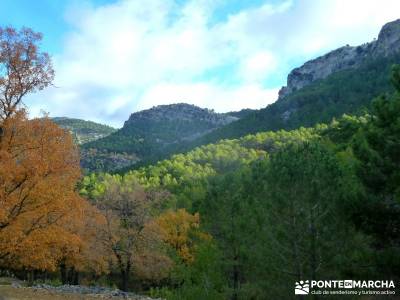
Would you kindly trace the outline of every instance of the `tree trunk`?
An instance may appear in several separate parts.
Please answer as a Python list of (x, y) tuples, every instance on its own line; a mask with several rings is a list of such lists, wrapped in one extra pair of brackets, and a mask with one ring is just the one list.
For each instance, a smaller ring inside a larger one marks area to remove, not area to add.
[(34, 282), (34, 272), (33, 270), (29, 270), (27, 274), (28, 278), (28, 286), (32, 286)]
[(64, 262), (60, 263), (60, 269), (61, 281), (63, 285), (66, 284), (67, 284), (67, 272), (66, 267)]
[(74, 271), (73, 281), (72, 284), (75, 285), (79, 285), (79, 272), (75, 270)]
[(130, 269), (131, 267), (129, 262), (128, 262), (125, 268), (121, 268), (121, 275), (122, 279), (121, 290), (126, 291), (128, 291), (128, 289), (130, 278)]
[(78, 285), (79, 283), (79, 275), (77, 271), (76, 271), (74, 267), (71, 267), (68, 271), (67, 276), (67, 280), (68, 284), (73, 285)]
[(234, 258), (233, 273), (233, 286), (234, 292), (233, 290), (232, 300), (236, 300), (238, 299), (239, 281), (240, 280), (239, 276), (240, 274), (238, 262), (238, 257), (236, 254)]
[(121, 280), (122, 278), (121, 290), (126, 291), (128, 291), (128, 286), (130, 277), (129, 275), (129, 271), (128, 273), (125, 269), (121, 274), (122, 276)]

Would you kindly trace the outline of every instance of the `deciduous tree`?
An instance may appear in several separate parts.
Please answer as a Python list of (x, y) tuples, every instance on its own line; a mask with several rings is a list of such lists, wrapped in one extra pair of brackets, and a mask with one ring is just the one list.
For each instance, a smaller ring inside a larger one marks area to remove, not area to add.
[(2, 122), (3, 133), (0, 142), (0, 254), (1, 262), (15, 268), (24, 267), (34, 269), (54, 269), (63, 253), (64, 247), (71, 248), (79, 247), (81, 241), (74, 227), (78, 226), (82, 216), (82, 206), (85, 201), (75, 193), (75, 187), (80, 175), (79, 158), (77, 150), (69, 133), (59, 127), (47, 118), (28, 120), (24, 111), (18, 111)]
[(200, 222), (200, 218), (198, 213), (190, 214), (184, 209), (180, 209), (177, 211), (168, 211), (159, 216), (156, 220), (161, 232), (161, 236), (165, 243), (171, 246), (185, 263), (192, 263), (194, 259), (195, 246), (196, 240), (209, 240), (211, 237), (207, 234), (199, 230)]
[(134, 268), (139, 268), (146, 277), (151, 272), (146, 266), (146, 261), (148, 265), (155, 261), (160, 266), (164, 265), (168, 267), (168, 261), (164, 264), (156, 261), (159, 260), (168, 260), (166, 256), (157, 255), (158, 248), (158, 244), (160, 240), (158, 231), (149, 226), (151, 219), (151, 201), (143, 188), (139, 185), (135, 179), (131, 177), (127, 180), (115, 178), (109, 178), (109, 180), (105, 185), (105, 193), (95, 201), (96, 205), (104, 215), (106, 222), (102, 236), (104, 236), (104, 242), (110, 250), (121, 275), (121, 289), (127, 290), (129, 285)]
[(4, 28), (0, 27), (0, 121), (8, 118), (17, 111), (18, 107), (21, 103), (24, 96), (35, 91), (41, 90), (50, 85), (53, 80), (54, 76), (51, 60), (48, 54), (39, 50), (39, 43), (42, 39), (42, 35), (28, 28), (23, 28), (19, 31), (13, 28), (9, 27)]

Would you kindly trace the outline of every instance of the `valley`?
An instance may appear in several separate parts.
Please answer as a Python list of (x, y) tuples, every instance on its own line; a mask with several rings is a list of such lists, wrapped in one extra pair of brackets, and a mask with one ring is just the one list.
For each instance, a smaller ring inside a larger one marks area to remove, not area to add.
[[(41, 51), (42, 35), (28, 28), (0, 27), (0, 300), (156, 299), (177, 300), (231, 300), (298, 299), (297, 292), (317, 300), (324, 291), (316, 282), (325, 283), (334, 280), (378, 282), (391, 279), (397, 286), (386, 289), (395, 296), (400, 276), (400, 19), (383, 24), (376, 39), (357, 46), (344, 46), (308, 61), (291, 71), (275, 102), (260, 109), (249, 109), (220, 113), (208, 108), (180, 102), (132, 112), (121, 128), (69, 117), (29, 117), (29, 106), (21, 101), (28, 94), (54, 87), (55, 71), (50, 54)], [(379, 286), (362, 290), (365, 297), (347, 295), (349, 299), (379, 299), (387, 290)], [(130, 82), (109, 77), (110, 90), (94, 84), (97, 96)], [(122, 115), (128, 97), (120, 97), (117, 108), (104, 115), (110, 118)], [(120, 67), (132, 63), (120, 51)], [(83, 79), (88, 86), (100, 77)], [(148, 77), (135, 78), (146, 86)], [(132, 38), (132, 32), (128, 32), (121, 40)], [(243, 14), (229, 20), (243, 20)], [(59, 66), (60, 58), (56, 57), (54, 66)]]

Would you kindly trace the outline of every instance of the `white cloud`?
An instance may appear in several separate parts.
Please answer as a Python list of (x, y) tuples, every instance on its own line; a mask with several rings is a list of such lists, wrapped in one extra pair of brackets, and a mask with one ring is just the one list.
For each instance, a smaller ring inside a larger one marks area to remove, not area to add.
[(183, 102), (187, 103), (215, 109), (217, 111), (232, 111), (239, 110), (245, 107), (256, 109), (264, 106), (276, 100), (278, 89), (263, 89), (260, 85), (254, 84), (245, 85), (230, 89), (226, 89), (216, 84), (207, 82), (208, 83), (181, 84), (167, 83), (163, 82), (156, 85), (149, 89), (143, 96), (138, 104), (138, 109), (147, 109), (155, 105), (177, 103)]
[(120, 126), (131, 112), (159, 104), (186, 102), (214, 109), (221, 112), (246, 108), (261, 108), (274, 101), (279, 87), (284, 84), (286, 73), (298, 63), (344, 44), (357, 44), (369, 41), (375, 37), (383, 23), (399, 18), (400, 0), (328, 0), (324, 1), (304, 0), (287, 0), (275, 5), (267, 4), (245, 9), (220, 20), (212, 19), (220, 1), (202, 0), (192, 0), (181, 6), (171, 0), (158, 0), (136, 1), (122, 0), (112, 4), (96, 7), (84, 4), (70, 8), (65, 17), (72, 26), (71, 32), (66, 33), (63, 52), (54, 57), (56, 73), (55, 87), (29, 97), (29, 102), (32, 114), (36, 114), (42, 108), (55, 116), (63, 115), (94, 120)]
[(265, 79), (267, 75), (271, 74), (277, 67), (277, 62), (275, 57), (269, 52), (266, 51), (257, 53), (248, 57), (244, 58), (241, 64), (240, 74), (244, 81), (252, 82), (257, 81), (261, 82)]

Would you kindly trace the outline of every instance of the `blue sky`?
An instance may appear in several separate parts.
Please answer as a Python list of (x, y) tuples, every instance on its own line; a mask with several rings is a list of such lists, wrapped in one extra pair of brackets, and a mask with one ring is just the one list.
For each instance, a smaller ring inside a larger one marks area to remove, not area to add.
[(29, 95), (25, 101), (32, 116), (37, 116), (42, 111), (49, 112), (51, 116), (67, 116), (93, 120), (120, 127), (132, 112), (161, 104), (187, 102), (222, 112), (247, 108), (261, 108), (276, 100), (279, 88), (285, 84), (288, 72), (308, 60), (346, 44), (355, 45), (370, 41), (376, 37), (381, 27), (387, 22), (400, 18), (400, 0), (257, 0), (251, 1), (225, 0), (88, 0), (0, 0), (0, 26), (29, 27), (44, 34), (42, 49), (52, 54), (56, 75), (54, 86), (34, 95)]

